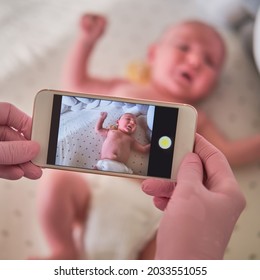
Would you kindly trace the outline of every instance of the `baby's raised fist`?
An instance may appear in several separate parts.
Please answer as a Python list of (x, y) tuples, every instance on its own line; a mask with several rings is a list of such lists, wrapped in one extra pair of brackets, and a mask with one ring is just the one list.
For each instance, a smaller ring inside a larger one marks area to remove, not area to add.
[(107, 112), (101, 112), (100, 114), (100, 118), (105, 119), (106, 119), (107, 115)]
[(107, 21), (106, 20), (103, 16), (95, 14), (85, 14), (81, 17), (80, 24), (81, 30), (82, 30), (84, 35), (91, 41), (96, 41), (103, 33), (105, 29)]

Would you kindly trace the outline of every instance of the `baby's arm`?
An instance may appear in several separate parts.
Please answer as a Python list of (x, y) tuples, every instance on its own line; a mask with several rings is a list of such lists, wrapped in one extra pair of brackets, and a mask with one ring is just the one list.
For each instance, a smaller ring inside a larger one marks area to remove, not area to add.
[(64, 68), (62, 80), (62, 84), (66, 90), (76, 91), (83, 92), (93, 92), (103, 94), (111, 92), (114, 88), (120, 85), (128, 82), (122, 79), (104, 79), (90, 76), (88, 69), (90, 56), (95, 45), (98, 40), (104, 32), (106, 25), (106, 19), (101, 16), (93, 14), (86, 14), (82, 16), (80, 23), (80, 31), (77, 37), (73, 47), (69, 55)]
[(149, 144), (143, 145), (139, 143), (139, 142), (135, 140), (133, 146), (133, 150), (134, 150), (141, 153), (148, 153), (150, 149), (151, 144)]
[(108, 132), (108, 129), (103, 128), (103, 124), (105, 119), (106, 119), (107, 115), (107, 112), (101, 112), (100, 115), (100, 117), (97, 123), (96, 124), (95, 129), (96, 133), (98, 133), (102, 136), (106, 137)]
[(207, 117), (204, 113), (200, 112), (199, 111), (198, 128), (198, 132), (206, 138), (210, 142), (223, 152), (229, 162), (233, 166), (237, 166), (255, 162), (260, 160), (260, 134), (243, 139), (235, 140), (230, 140), (225, 137)]

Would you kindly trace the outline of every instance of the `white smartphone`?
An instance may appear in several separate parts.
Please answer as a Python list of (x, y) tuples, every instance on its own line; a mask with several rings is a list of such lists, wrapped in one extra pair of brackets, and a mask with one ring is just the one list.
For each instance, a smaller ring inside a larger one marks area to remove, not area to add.
[(35, 96), (33, 115), (32, 138), (40, 144), (41, 148), (39, 155), (33, 160), (34, 164), (42, 167), (119, 176), (139, 178), (157, 177), (175, 181), (179, 166), (186, 153), (193, 151), (197, 119), (197, 112), (194, 107), (185, 104), (152, 102), (145, 100), (120, 98), (99, 96), (94, 94), (84, 94), (50, 90), (42, 90)]

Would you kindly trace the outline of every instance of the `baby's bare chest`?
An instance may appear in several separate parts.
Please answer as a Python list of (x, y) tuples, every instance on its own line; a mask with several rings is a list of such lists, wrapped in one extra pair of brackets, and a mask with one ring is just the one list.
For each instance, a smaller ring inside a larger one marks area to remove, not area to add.
[(131, 136), (124, 133), (118, 130), (110, 130), (108, 133), (107, 137), (107, 141), (112, 145), (131, 145), (133, 141), (133, 138)]

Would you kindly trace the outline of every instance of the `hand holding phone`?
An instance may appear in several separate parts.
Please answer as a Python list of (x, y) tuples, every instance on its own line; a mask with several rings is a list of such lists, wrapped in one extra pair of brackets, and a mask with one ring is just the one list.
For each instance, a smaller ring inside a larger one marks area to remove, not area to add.
[(197, 112), (192, 106), (183, 104), (152, 102), (130, 99), (99, 96), (91, 94), (84, 94), (47, 90), (43, 90), (38, 93), (35, 100), (33, 119), (32, 139), (39, 142), (41, 146), (41, 152), (33, 163), (43, 167), (63, 169), (77, 171), (139, 178), (156, 177), (175, 180), (179, 165), (186, 153), (192, 151), (193, 147), (196, 128)]
[[(154, 196), (154, 202), (157, 207), (165, 211), (158, 230), (156, 259), (222, 259), (227, 245), (237, 220), (241, 213), (245, 207), (245, 199), (243, 194), (240, 189), (235, 177), (225, 156), (215, 147), (200, 135), (196, 135), (194, 153), (187, 154), (182, 162), (178, 174), (178, 181), (176, 186), (172, 181), (150, 179), (143, 181), (142, 188), (145, 193)], [(180, 238), (172, 238), (173, 234)]]
[(31, 128), (31, 118), (21, 111), (16, 107), (10, 103), (0, 102), (0, 178), (9, 179), (14, 180), (19, 179), (23, 176), (32, 179), (38, 179), (41, 175), (41, 170), (30, 162), (31, 159), (35, 157), (39, 150), (38, 144), (32, 141), (29, 141)]

